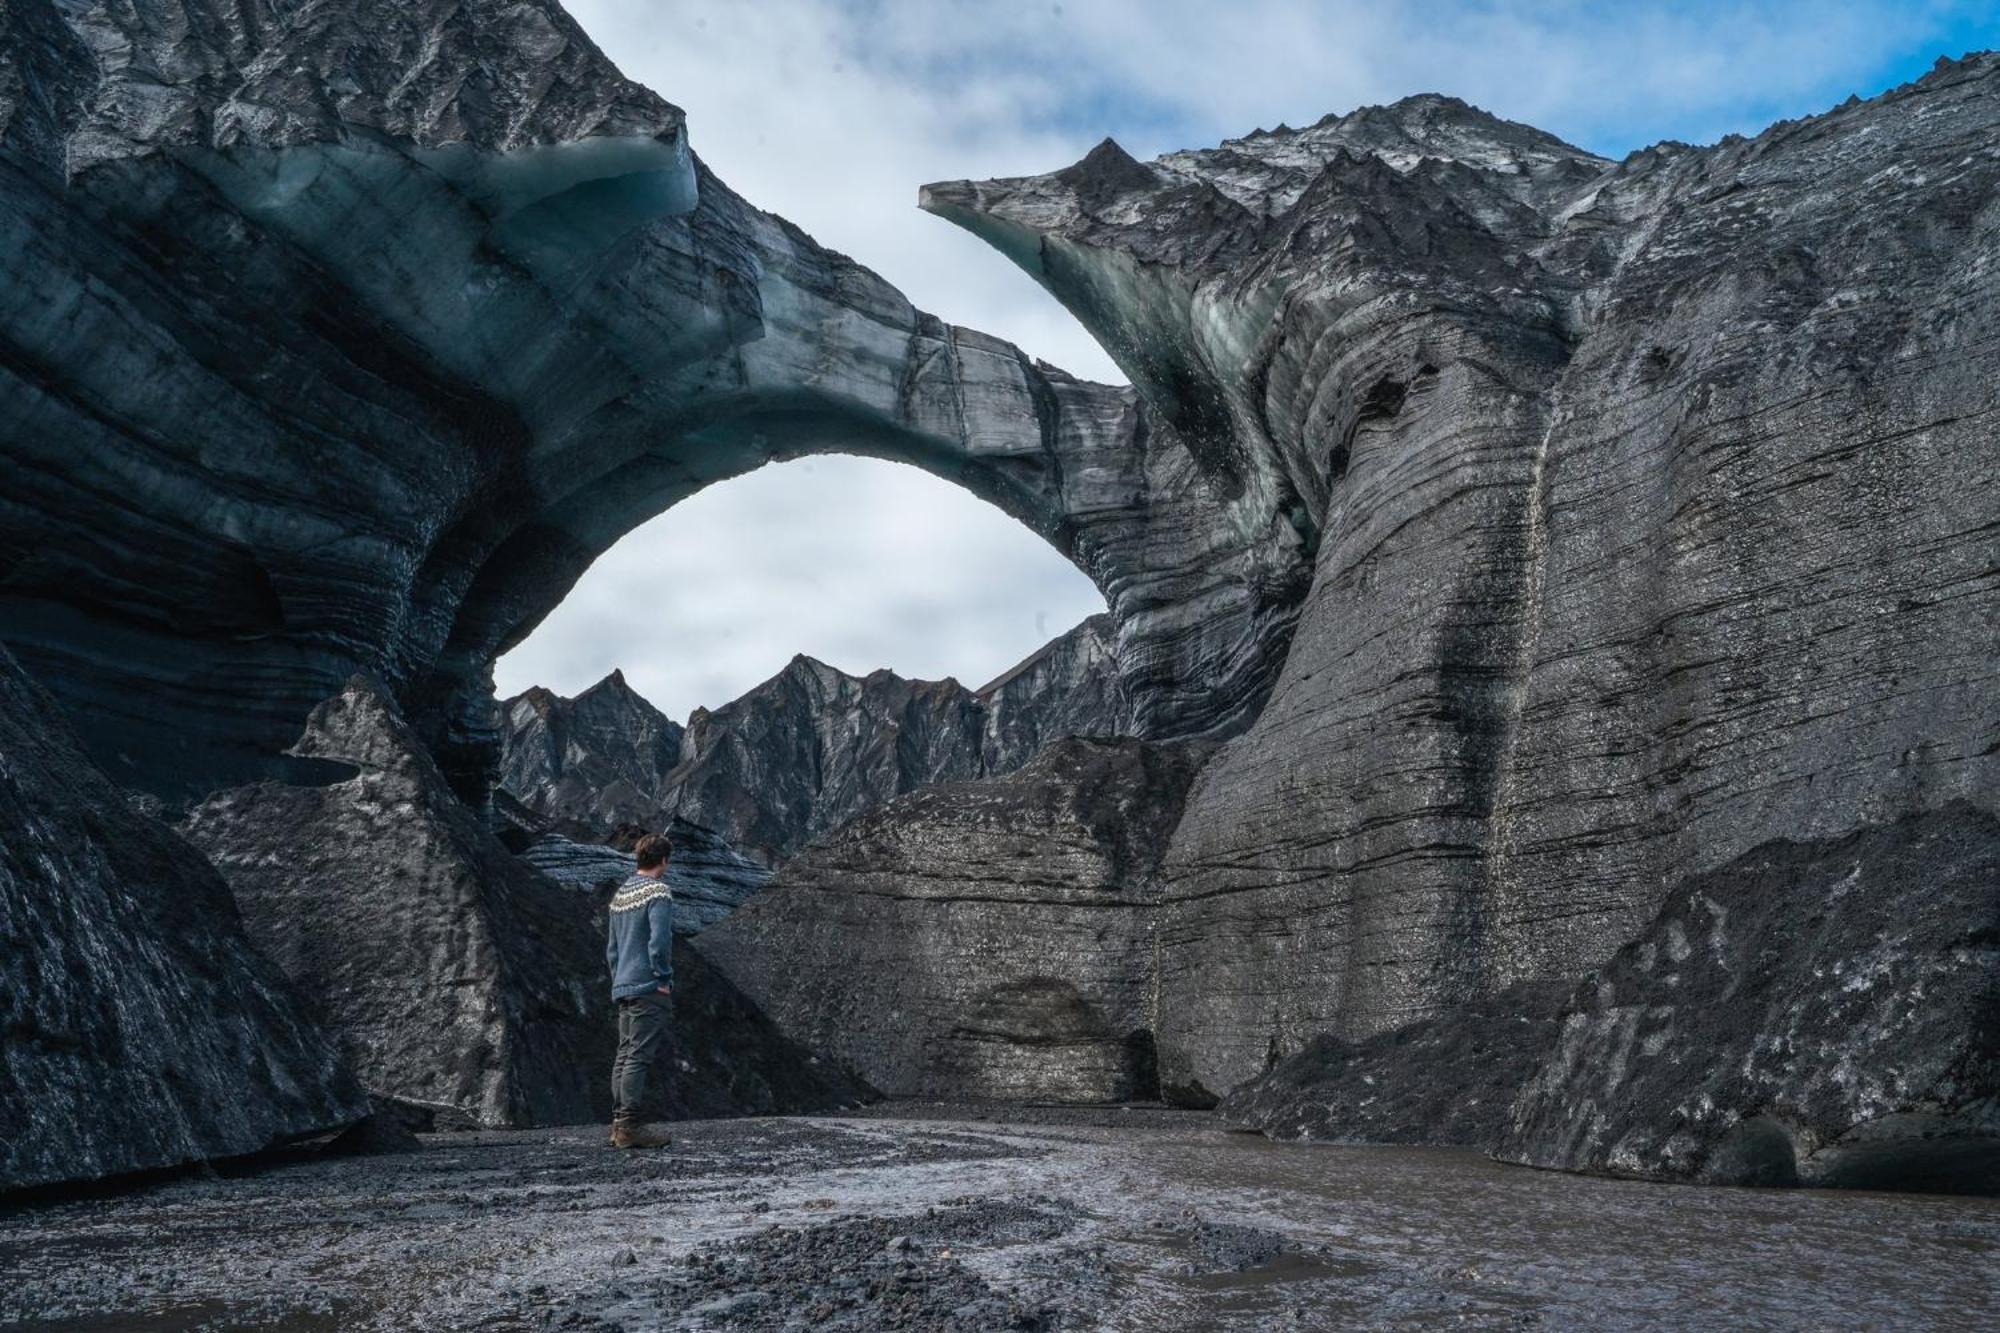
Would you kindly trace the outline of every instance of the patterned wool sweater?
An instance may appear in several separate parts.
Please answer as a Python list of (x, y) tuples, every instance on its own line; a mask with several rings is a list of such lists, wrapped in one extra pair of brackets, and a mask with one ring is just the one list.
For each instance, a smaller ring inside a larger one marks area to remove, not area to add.
[(672, 983), (672, 893), (664, 877), (656, 879), (635, 873), (621, 885), (610, 902), (607, 950), (614, 999), (626, 999), (648, 994)]

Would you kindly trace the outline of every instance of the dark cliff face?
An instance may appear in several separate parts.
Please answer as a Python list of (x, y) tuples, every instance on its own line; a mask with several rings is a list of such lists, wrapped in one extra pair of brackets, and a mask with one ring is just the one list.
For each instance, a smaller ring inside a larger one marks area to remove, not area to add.
[(701, 936), (696, 947), (789, 1033), (838, 1061), (884, 1093), (1091, 1102), (1157, 1097), (1152, 931), (1159, 900), (1158, 861), (1200, 757), (1198, 748), (1073, 737), (1056, 742), (1008, 777), (930, 786), (854, 820), (789, 863), (757, 899)]
[(306, 1000), (249, 941), (225, 883), (197, 851), (156, 820), (129, 808), (125, 796), (87, 762), (51, 700), (0, 650), (0, 958), (0, 1190), (167, 1167), (269, 1147), (288, 1138), (335, 1128), (368, 1114), (367, 1098), (312, 1020)]
[(1280, 495), (1317, 554), (1284, 668), (1253, 728), (1228, 743), (1200, 778), (1167, 860), (1161, 994), (1163, 1065), (1224, 1088), (1322, 1031), (1355, 1040), (1531, 982), (1567, 983), (1649, 920), (1667, 884), (1778, 837), (1818, 838), (2000, 790), (1991, 635), (1995, 596), (1994, 359), (2000, 348), (2000, 273), (1991, 266), (2000, 165), (1993, 155), (2000, 57), (1942, 64), (1919, 84), (1707, 149), (1665, 144), (1611, 164), (1446, 98), (1424, 97), (1139, 165), (1109, 149), (1056, 176), (930, 187), (926, 205), (1000, 244), (1090, 325), (1216, 484)]
[(859, 678), (804, 656), (740, 698), (716, 710), (696, 710), (684, 734), (614, 676), (571, 701), (534, 689), (503, 705), (502, 789), (578, 837), (601, 840), (621, 823), (663, 828), (676, 816), (717, 831), (735, 848), (775, 866), (819, 836), (896, 796), (935, 782), (1003, 775), (1018, 768), (1052, 740), (1065, 735), (1116, 736), (1133, 730), (1132, 710), (1119, 672), (1110, 617), (1097, 615), (976, 692), (953, 681), (911, 681), (884, 669)]
[(607, 1080), (614, 1032), (601, 933), (591, 927), (591, 903), (510, 854), (451, 789), (377, 684), (358, 677), (314, 712), (295, 753), (353, 767), (349, 778), (320, 787), (263, 783), (212, 795), (192, 811), (183, 830), (227, 878), (251, 937), (313, 1001), (314, 1013), (338, 1038), (367, 1091), (435, 1117), (441, 1124), (495, 1127), (574, 1123), (609, 1113)]
[(666, 808), (661, 783), (680, 760), (683, 730), (629, 687), (617, 671), (571, 700), (537, 687), (502, 703), (500, 787), (537, 815), (576, 826), (569, 831), (585, 836), (606, 836), (620, 824), (645, 824)]

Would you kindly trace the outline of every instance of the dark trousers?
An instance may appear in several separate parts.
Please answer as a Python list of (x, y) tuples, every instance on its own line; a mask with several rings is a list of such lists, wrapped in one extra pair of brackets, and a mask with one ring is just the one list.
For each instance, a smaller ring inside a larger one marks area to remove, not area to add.
[(643, 1119), (643, 1106), (653, 1065), (664, 1044), (672, 1014), (672, 1004), (669, 996), (657, 993), (617, 1001), (618, 1042), (612, 1077), (614, 1120), (630, 1122)]

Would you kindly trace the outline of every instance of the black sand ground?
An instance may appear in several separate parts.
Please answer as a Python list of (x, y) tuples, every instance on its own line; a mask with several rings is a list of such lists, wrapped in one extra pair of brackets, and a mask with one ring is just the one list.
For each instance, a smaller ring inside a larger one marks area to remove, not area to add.
[(1504, 1167), (1463, 1151), (1276, 1145), (1186, 1113), (1014, 1111), (905, 1107), (861, 1119), (694, 1121), (660, 1154), (615, 1154), (592, 1129), (436, 1136), (411, 1154), (270, 1164), (240, 1175), (170, 1180), (115, 1194), (30, 1202), (0, 1211), (0, 1327), (50, 1329), (753, 1329), (912, 1330), (1306, 1328), (1991, 1328), (2000, 1303), (2000, 1201), (1831, 1192), (1729, 1190), (1622, 1183)]

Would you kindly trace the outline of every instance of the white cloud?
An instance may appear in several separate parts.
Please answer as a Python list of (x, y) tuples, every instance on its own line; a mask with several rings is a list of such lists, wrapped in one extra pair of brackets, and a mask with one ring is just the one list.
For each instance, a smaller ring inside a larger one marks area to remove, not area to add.
[(677, 719), (697, 705), (723, 704), (774, 673), (800, 651), (859, 675), (886, 665), (906, 676), (982, 685), (1055, 635), (1104, 607), (1096, 589), (1061, 556), (1018, 522), (951, 484), (904, 465), (842, 455), (775, 465), (700, 493), (638, 529), (604, 555), (542, 626), (496, 666), (497, 684), (503, 697), (537, 683), (573, 695), (618, 666), (638, 691)]
[[(571, 0), (570, 10), (622, 69), (687, 110), (692, 144), (734, 189), (879, 271), (934, 314), (1000, 335), (1080, 375), (1114, 381), (1119, 373), (1074, 320), (1019, 271), (968, 235), (915, 209), (917, 187), (932, 180), (1045, 172), (1073, 162), (1108, 132), (1141, 157), (1424, 91), (1446, 92), (1614, 156), (1666, 136), (1699, 142), (1814, 111), (1914, 74), (1935, 54), (2000, 43), (1989, 0), (1773, 0), (1728, 4), (1624, 4), (1545, 0), (1384, 3), (1380, 0), (1081, 0), (1009, 4), (948, 0)], [(539, 682), (572, 693), (617, 666), (670, 713), (724, 702), (804, 650), (853, 671), (889, 664), (906, 674), (982, 681), (1101, 605), (1093, 588), (1023, 528), (944, 483), (889, 465), (842, 459), (770, 469), (701, 494), (655, 522), (661, 543), (627, 541), (602, 558), (554, 615), (498, 668), (503, 692)]]

